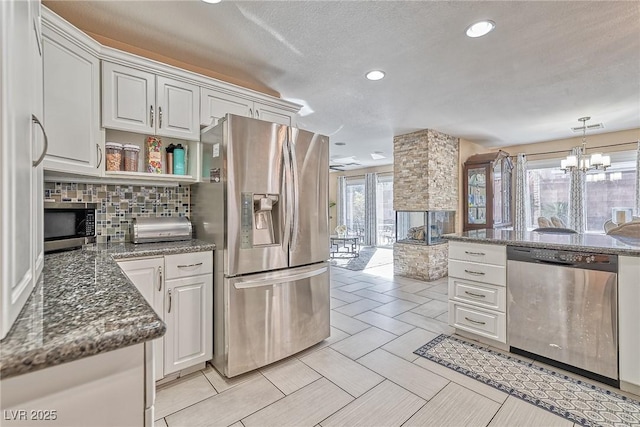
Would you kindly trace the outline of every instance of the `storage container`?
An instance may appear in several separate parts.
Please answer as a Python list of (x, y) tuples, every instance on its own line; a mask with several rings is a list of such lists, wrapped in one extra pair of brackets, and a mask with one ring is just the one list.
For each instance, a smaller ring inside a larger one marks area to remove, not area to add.
[(185, 151), (181, 144), (178, 144), (175, 148), (173, 152), (173, 173), (176, 175), (185, 175)]
[(123, 150), (123, 145), (119, 143), (113, 142), (105, 142), (106, 164), (106, 171), (120, 171), (121, 169)]
[(162, 153), (161, 149), (162, 143), (160, 138), (153, 136), (148, 136), (145, 145), (146, 153), (147, 165), (146, 172), (153, 173), (162, 174)]
[(138, 167), (139, 153), (140, 149), (137, 145), (125, 144), (124, 147), (124, 159), (123, 166), (124, 164), (123, 170), (130, 172), (138, 172)]

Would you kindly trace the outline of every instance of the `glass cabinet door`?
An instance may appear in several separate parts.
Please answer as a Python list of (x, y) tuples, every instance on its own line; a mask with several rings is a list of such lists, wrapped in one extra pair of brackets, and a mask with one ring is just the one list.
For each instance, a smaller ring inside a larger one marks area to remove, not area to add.
[(498, 160), (495, 164), (493, 171), (493, 220), (494, 224), (502, 224), (503, 220), (503, 185), (502, 162)]
[(473, 224), (486, 225), (487, 223), (486, 207), (487, 199), (487, 171), (485, 167), (469, 168), (468, 170), (467, 187), (468, 200), (467, 201), (468, 205), (467, 220), (468, 224)]

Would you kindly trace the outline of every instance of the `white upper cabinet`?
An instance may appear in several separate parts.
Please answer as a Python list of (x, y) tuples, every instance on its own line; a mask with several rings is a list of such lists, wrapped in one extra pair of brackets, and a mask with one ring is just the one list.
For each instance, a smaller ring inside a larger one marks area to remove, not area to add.
[(216, 124), (226, 113), (273, 122), (290, 126), (292, 122), (293, 113), (286, 109), (268, 105), (264, 103), (206, 88), (201, 88), (201, 95), (200, 124), (204, 126)]
[(36, 201), (43, 198), (41, 181), (42, 173), (41, 158), (46, 145), (40, 125), (35, 124), (33, 118), (42, 124), (42, 65), (40, 36), (39, 1), (2, 1), (0, 5), (0, 76), (0, 90), (2, 94), (0, 108), (0, 168), (2, 175), (0, 182), (0, 232), (3, 242), (0, 253), (0, 339), (5, 337), (29, 296), (38, 278), (42, 260), (41, 247), (36, 240), (41, 237), (43, 212)]
[(107, 128), (193, 140), (199, 140), (199, 88), (194, 85), (160, 76), (134, 68), (103, 61), (102, 88), (102, 125)]
[(104, 158), (102, 148), (104, 136), (100, 126), (100, 77), (99, 58), (88, 48), (84, 50), (82, 43), (93, 43), (86, 36), (78, 35), (73, 42), (57, 33), (50, 24), (45, 23), (44, 34), (44, 116), (49, 138), (49, 148), (44, 161), (44, 168), (49, 170), (99, 176)]

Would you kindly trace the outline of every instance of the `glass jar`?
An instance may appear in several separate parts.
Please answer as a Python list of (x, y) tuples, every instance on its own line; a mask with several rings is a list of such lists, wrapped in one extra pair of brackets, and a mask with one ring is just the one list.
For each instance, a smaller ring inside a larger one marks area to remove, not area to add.
[(124, 166), (123, 170), (129, 172), (138, 172), (138, 165), (139, 153), (140, 149), (137, 145), (125, 144), (124, 147), (124, 160), (123, 164)]
[(106, 171), (120, 171), (122, 162), (123, 150), (123, 145), (119, 143), (113, 142), (105, 142), (106, 162)]

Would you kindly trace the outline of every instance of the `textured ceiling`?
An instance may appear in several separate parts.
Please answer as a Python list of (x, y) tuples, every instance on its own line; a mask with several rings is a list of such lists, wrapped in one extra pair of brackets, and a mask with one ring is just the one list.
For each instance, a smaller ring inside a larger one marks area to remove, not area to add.
[[(85, 30), (278, 91), (283, 97), (308, 106), (298, 120), (298, 126), (330, 135), (332, 142), (346, 142), (346, 146), (332, 146), (331, 157), (353, 156), (365, 166), (391, 163), (393, 136), (429, 127), (482, 145), (494, 147), (573, 137), (570, 127), (579, 125), (577, 118), (587, 115), (592, 117), (590, 124), (604, 122), (603, 132), (640, 128), (640, 1), (545, 1), (509, 2), (459, 1), (227, 1), (214, 5), (196, 1), (44, 1), (51, 9)], [(465, 27), (481, 18), (496, 21), (496, 30), (484, 37), (473, 39), (464, 36)], [(383, 81), (368, 82), (363, 75), (371, 69), (383, 69), (388, 75)], [(382, 151), (389, 158), (373, 161), (370, 152)]]

